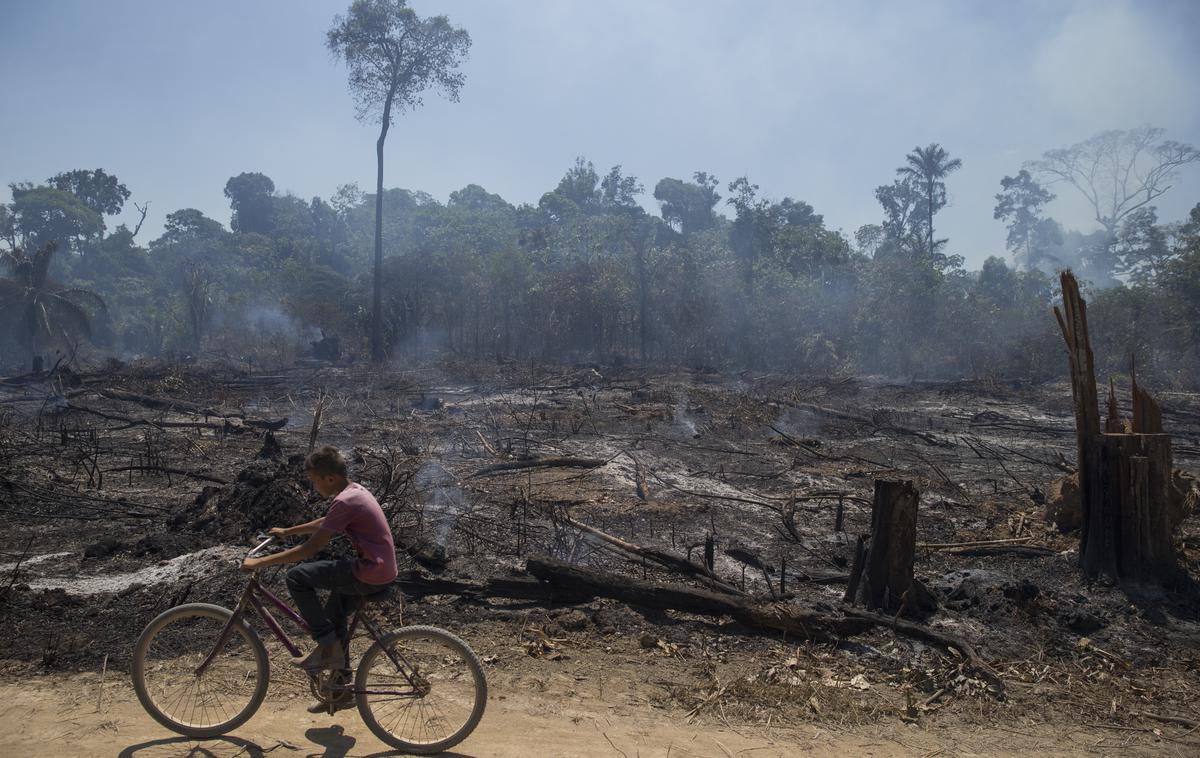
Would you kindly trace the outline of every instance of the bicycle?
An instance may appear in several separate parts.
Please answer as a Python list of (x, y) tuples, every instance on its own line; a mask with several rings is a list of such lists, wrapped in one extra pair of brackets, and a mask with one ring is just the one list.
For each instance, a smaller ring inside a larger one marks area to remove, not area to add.
[[(259, 583), (258, 572), (253, 572), (234, 610), (206, 603), (183, 604), (163, 612), (145, 627), (134, 648), (132, 681), (139, 700), (150, 716), (168, 729), (193, 738), (210, 738), (230, 732), (250, 719), (265, 699), (270, 677), (268, 654), (261, 638), (246, 621), (252, 611), (279, 642), (293, 656), (301, 653), (266, 607), (268, 603), (306, 632), (309, 628), (299, 612)], [(333, 713), (339, 704), (353, 697), (362, 720), (383, 743), (411, 753), (430, 754), (444, 751), (465, 739), (479, 723), (486, 705), (487, 685), (478, 657), (464, 641), (449, 632), (432, 626), (401, 627), (398, 631), (383, 632), (370, 607), (392, 595), (392, 586), (378, 593), (364, 596), (350, 623), (349, 640), (361, 623), (373, 641), (359, 662), (351, 682), (337, 671), (308, 672), (311, 692)], [(253, 558), (276, 540), (260, 534), (261, 542), (246, 555)]]

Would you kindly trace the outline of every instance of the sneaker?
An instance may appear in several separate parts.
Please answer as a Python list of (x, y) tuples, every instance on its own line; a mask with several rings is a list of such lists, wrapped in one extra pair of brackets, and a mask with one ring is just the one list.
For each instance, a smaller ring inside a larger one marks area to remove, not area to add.
[(345, 709), (356, 707), (356, 701), (354, 693), (349, 693), (343, 693), (338, 696), (330, 703), (318, 700), (307, 707), (307, 711), (314, 714), (325, 713), (330, 713)]
[(311, 671), (340, 668), (344, 665), (345, 653), (339, 640), (334, 642), (321, 644), (312, 650), (308, 655), (293, 657), (292, 662), (295, 666)]

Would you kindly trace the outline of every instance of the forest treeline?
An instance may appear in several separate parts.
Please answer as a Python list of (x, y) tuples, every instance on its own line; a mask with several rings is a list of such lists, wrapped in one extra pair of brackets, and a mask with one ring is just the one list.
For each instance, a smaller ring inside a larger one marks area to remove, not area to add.
[[(638, 200), (648, 189), (619, 165), (604, 174), (581, 157), (536, 204), (514, 204), (472, 183), (442, 202), (419, 190), (390, 189), (383, 192), (382, 340), (393, 362), (442, 354), (505, 360), (640, 362), (698, 367), (770, 369), (810, 374), (863, 373), (902, 378), (1015, 377), (1038, 379), (1063, 376), (1065, 360), (1050, 307), (1057, 296), (1055, 270), (1070, 267), (1086, 282), (1098, 369), (1122, 372), (1135, 354), (1140, 372), (1175, 385), (1195, 385), (1200, 374), (1200, 202), (1178, 223), (1163, 223), (1136, 188), (1124, 205), (1096, 205), (1098, 232), (1071, 231), (1043, 213), (1053, 188), (1082, 189), (1070, 180), (1070, 160), (1085, 160), (1089, 150), (1140, 150), (1136, 157), (1173, 170), (1196, 159), (1191, 148), (1162, 140), (1158, 129), (1106, 133), (1045, 156), (999, 182), (995, 218), (978, 221), (1007, 225), (1009, 257), (988, 257), (979, 270), (969, 270), (935, 229), (957, 161), (935, 144), (915, 150), (881, 173), (879, 221), (849, 235), (830, 227), (814, 205), (793, 198), (769, 199), (745, 176), (724, 183), (708, 173), (660, 179), (651, 189), (658, 213), (648, 212)], [(197, 357), (214, 352), (241, 360), (298, 354), (322, 335), (339, 337), (344, 357), (367, 358), (376, 197), (348, 184), (311, 201), (278, 192), (272, 178), (252, 171), (230, 178), (223, 190), (232, 210), (227, 226), (191, 207), (172, 211), (160, 236), (142, 243), (140, 226), (107, 225), (132, 196), (118, 178), (100, 169), (68, 171), (40, 183), (13, 184), (11, 202), (0, 206), (0, 235), (7, 269), (0, 285), (2, 363), (12, 369), (60, 354)]]

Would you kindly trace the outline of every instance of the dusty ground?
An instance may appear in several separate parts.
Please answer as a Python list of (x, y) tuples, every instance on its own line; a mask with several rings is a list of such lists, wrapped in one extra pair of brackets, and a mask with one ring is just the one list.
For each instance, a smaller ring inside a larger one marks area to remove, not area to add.
[[(4, 711), (0, 753), (61, 754), (65, 743), (91, 754), (204, 755), (160, 730), (139, 708), (125, 684), (129, 653), (138, 632), (155, 613), (183, 601), (231, 602), (241, 580), (234, 567), (247, 536), (260, 528), (322, 512), (286, 458), (306, 449), (315, 406), (324, 398), (319, 440), (354, 451), (355, 476), (376, 491), (402, 539), (442, 545), (453, 560), (443, 576), (469, 580), (521, 570), (526, 556), (550, 555), (604, 570), (676, 583), (680, 578), (617, 557), (549, 515), (559, 511), (627, 540), (697, 557), (705, 534), (716, 537), (716, 572), (763, 598), (776, 589), (784, 560), (789, 602), (835, 609), (856, 535), (867, 530), (873, 478), (912, 478), (922, 492), (917, 572), (943, 603), (931, 625), (967, 637), (1003, 677), (1008, 693), (999, 701), (947, 651), (879, 630), (832, 645), (795, 644), (724, 619), (640, 612), (609, 600), (555, 608), (435, 597), (408, 605), (403, 620), (447, 626), (466, 638), (486, 661), (493, 698), (482, 726), (460, 749), (463, 755), (724, 755), (1087, 753), (1193, 754), (1199, 746), (1200, 613), (1195, 594), (1087, 585), (1074, 569), (1074, 539), (1042, 520), (1044, 494), (1075, 458), (1069, 388), (993, 382), (914, 385), (759, 376), (444, 365), (434, 369), (376, 374), (362, 369), (304, 368), (251, 377), (229, 369), (138, 367), (51, 384), (25, 381), (0, 384), (0, 509), (11, 527), (0, 536), (0, 604), (4, 617)], [(380, 748), (352, 710), (331, 718), (304, 713), (302, 685), (281, 676), (266, 707), (230, 741), (203, 745), (212, 754), (368, 755)], [(1200, 397), (1160, 392), (1177, 467), (1200, 470)], [(289, 420), (275, 435), (282, 450), (272, 457), (259, 428), (189, 412), (150, 408), (97, 393), (114, 389), (186, 400), (222, 415)], [(555, 468), (471, 476), (487, 466), (527, 455), (597, 458), (604, 465), (584, 470)], [(1039, 550), (1035, 556), (959, 555), (938, 545), (1004, 538)], [(1186, 519), (1178, 541), (1191, 577), (1200, 577), (1200, 516)], [(768, 567), (769, 575), (737, 558), (748, 552)], [(833, 529), (839, 500), (844, 508), (844, 531)], [(95, 680), (106, 669), (103, 699)]]
[[(703, 718), (694, 724), (641, 698), (636, 689), (618, 685), (605, 692), (583, 692), (559, 678), (542, 691), (528, 685), (505, 687), (491, 697), (484, 719), (473, 735), (446, 756), (489, 758), (569, 758), (599, 756), (707, 758), (815, 756), (1010, 755), (1149, 755), (1182, 756), (1194, 754), (1195, 744), (1140, 731), (1075, 724), (1052, 725), (1043, 723), (905, 724), (890, 719), (850, 728), (816, 724), (765, 727)], [(270, 698), (248, 724), (222, 739), (195, 742), (163, 730), (145, 715), (127, 683), (109, 675), (102, 688), (99, 674), (42, 674), (0, 683), (0, 694), (7, 706), (0, 718), (0, 755), (56, 758), (67, 755), (163, 758), (178, 756), (306, 756), (321, 757), (396, 755), (373, 737), (353, 711), (313, 716), (304, 711), (302, 695), (291, 699), (281, 692)]]

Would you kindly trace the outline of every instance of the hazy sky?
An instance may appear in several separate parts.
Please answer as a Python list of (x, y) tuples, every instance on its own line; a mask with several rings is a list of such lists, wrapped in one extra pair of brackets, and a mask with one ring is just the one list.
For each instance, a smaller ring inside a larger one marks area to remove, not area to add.
[[(445, 13), (474, 38), (460, 104), (429, 97), (424, 108), (399, 117), (387, 143), (386, 185), (425, 190), (444, 202), (452, 190), (475, 182), (515, 203), (537, 201), (581, 154), (603, 171), (618, 163), (645, 183), (647, 208), (657, 179), (707, 170), (725, 183), (745, 173), (769, 198), (802, 198), (847, 234), (881, 216), (872, 190), (891, 180), (906, 151), (936, 141), (965, 164), (950, 180), (951, 204), (934, 223), (971, 265), (1003, 250), (1004, 228), (991, 217), (1000, 178), (1043, 151), (1081, 140), (1102, 129), (1156, 125), (1175, 139), (1200, 146), (1200, 2), (1018, 1), (996, 2), (720, 2), (700, 0), (415, 0), (419, 14)], [(227, 178), (244, 171), (264, 171), (281, 191), (328, 197), (343, 182), (373, 189), (375, 125), (356, 122), (343, 68), (324, 48), (324, 33), (349, 2), (308, 0), (0, 0), (0, 182), (42, 180), (62, 170), (102, 167), (127, 183), (135, 201), (153, 203), (141, 243), (158, 236), (165, 213), (192, 206), (227, 224), (230, 213), (222, 191)], [(1200, 199), (1200, 166), (1192, 165), (1159, 205), (1161, 220), (1178, 220)], [(1050, 212), (1068, 225), (1091, 230), (1090, 215), (1063, 190)]]

